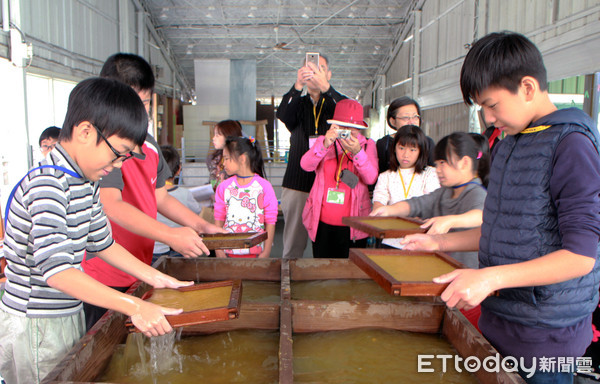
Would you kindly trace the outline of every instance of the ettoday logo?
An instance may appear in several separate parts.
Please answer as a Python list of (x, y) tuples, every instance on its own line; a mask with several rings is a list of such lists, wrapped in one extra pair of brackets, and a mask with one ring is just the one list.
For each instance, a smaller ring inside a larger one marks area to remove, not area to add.
[(459, 373), (465, 371), (472, 373), (476, 372), (482, 369), (487, 372), (498, 373), (501, 371), (518, 373), (520, 371), (524, 373), (526, 378), (530, 378), (536, 371), (541, 372), (569, 372), (588, 373), (592, 371), (592, 362), (591, 357), (533, 357), (531, 361), (531, 365), (526, 365), (524, 359), (510, 356), (503, 357), (498, 353), (486, 357), (482, 360), (476, 356), (462, 357), (458, 355), (418, 355), (418, 372), (436, 372), (432, 365), (435, 360), (441, 361), (441, 371), (445, 373), (449, 367), (453, 367)]

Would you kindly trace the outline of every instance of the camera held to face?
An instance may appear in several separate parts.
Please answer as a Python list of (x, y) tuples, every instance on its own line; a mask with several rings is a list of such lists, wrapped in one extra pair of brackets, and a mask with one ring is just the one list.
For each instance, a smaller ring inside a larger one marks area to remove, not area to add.
[(338, 129), (337, 132), (337, 138), (341, 139), (345, 139), (349, 138), (351, 134), (351, 130), (347, 129)]

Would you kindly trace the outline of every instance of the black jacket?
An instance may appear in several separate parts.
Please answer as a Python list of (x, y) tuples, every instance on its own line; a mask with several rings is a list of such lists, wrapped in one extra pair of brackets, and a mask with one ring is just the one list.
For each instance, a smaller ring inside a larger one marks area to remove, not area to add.
[[(330, 86), (329, 90), (321, 96), (319, 101), (314, 107), (309, 95), (301, 96), (302, 92), (297, 90), (293, 87), (283, 97), (276, 114), (277, 118), (283, 122), (291, 133), (288, 163), (282, 183), (282, 187), (305, 192), (310, 192), (315, 176), (314, 172), (305, 172), (300, 165), (300, 161), (305, 152), (309, 149), (309, 136), (315, 135), (324, 135), (329, 128), (327, 120), (332, 118), (337, 101), (347, 98)], [(315, 110), (318, 117), (318, 126), (315, 134)]]

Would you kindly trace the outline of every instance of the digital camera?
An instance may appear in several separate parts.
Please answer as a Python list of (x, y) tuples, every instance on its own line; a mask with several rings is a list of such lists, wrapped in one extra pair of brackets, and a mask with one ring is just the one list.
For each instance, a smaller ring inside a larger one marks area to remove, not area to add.
[(338, 129), (337, 132), (337, 138), (344, 139), (346, 139), (350, 137), (351, 133), (352, 132), (348, 129)]

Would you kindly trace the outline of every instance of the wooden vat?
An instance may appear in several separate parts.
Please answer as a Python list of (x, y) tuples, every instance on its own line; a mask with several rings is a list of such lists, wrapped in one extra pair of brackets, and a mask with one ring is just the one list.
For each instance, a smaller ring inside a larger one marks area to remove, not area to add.
[[(451, 343), (461, 356), (477, 356), (480, 360), (498, 353), (459, 312), (448, 309), (435, 298), (411, 299), (407, 301), (379, 301), (367, 302), (352, 300), (325, 301), (321, 300), (291, 300), (292, 282), (300, 281), (339, 279), (368, 279), (367, 275), (347, 259), (301, 259), (297, 260), (259, 259), (242, 260), (201, 258), (197, 259), (163, 258), (155, 266), (159, 269), (180, 279), (198, 282), (231, 279), (280, 282), (280, 300), (276, 303), (251, 303), (242, 301), (238, 319), (214, 323), (201, 324), (184, 328), (184, 335), (196, 335), (244, 329), (279, 330), (279, 383), (293, 383), (293, 339), (295, 334), (365, 328), (373, 328), (441, 334)], [(126, 339), (125, 315), (109, 312), (77, 343), (66, 357), (45, 379), (44, 383), (92, 383), (105, 369), (115, 348)], [(474, 374), (481, 383), (524, 383), (518, 375), (511, 373), (490, 373), (480, 370)], [(150, 288), (142, 283), (130, 288), (133, 294), (140, 296)]]

